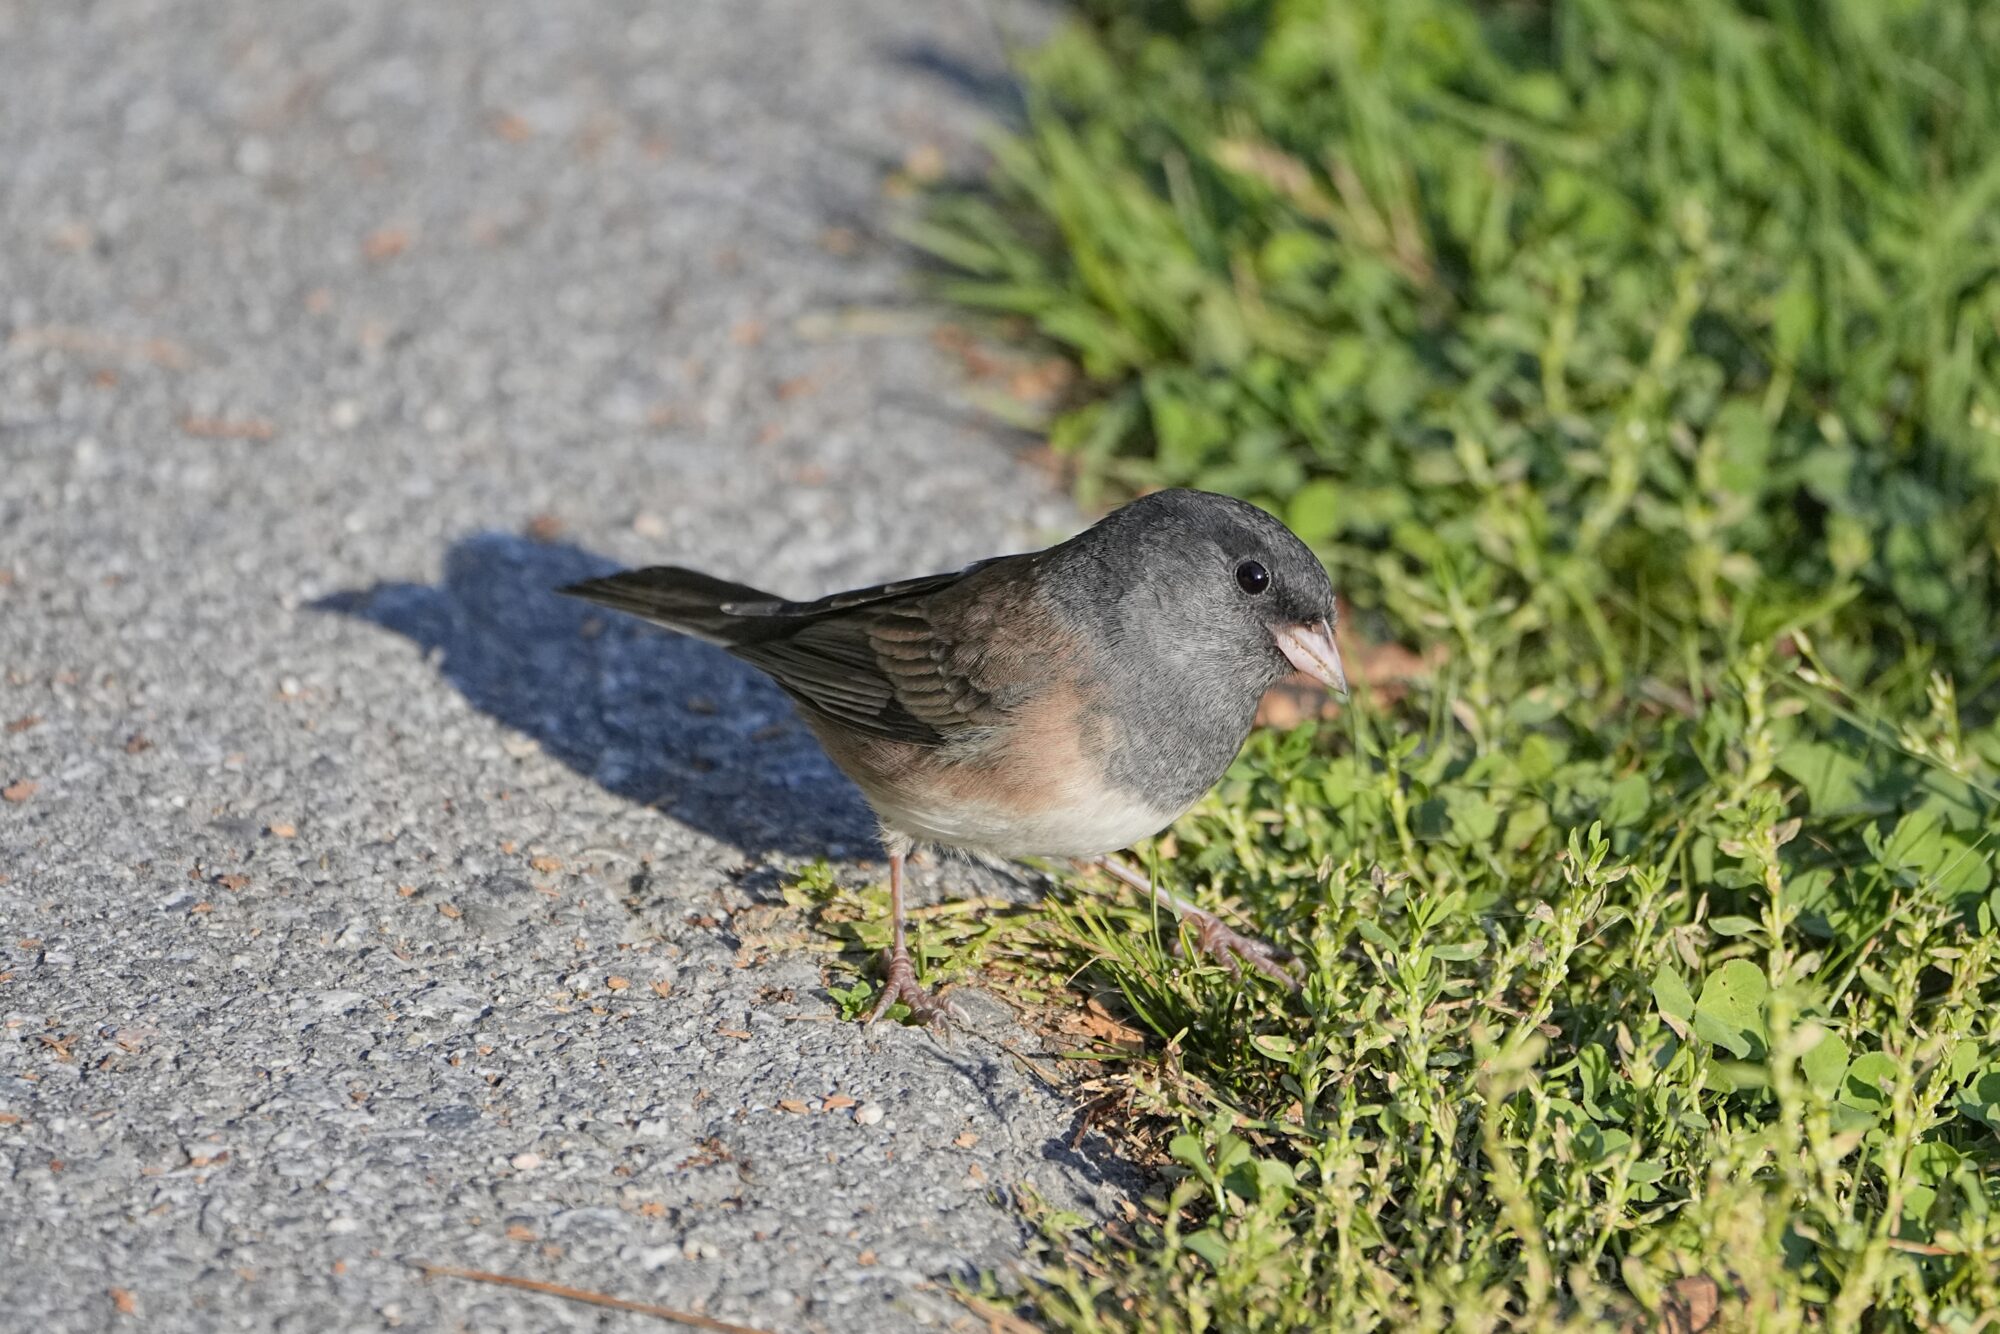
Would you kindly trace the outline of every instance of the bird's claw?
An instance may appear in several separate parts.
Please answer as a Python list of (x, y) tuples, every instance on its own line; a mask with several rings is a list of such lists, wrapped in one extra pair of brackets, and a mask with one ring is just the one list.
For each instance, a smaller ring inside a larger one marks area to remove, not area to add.
[(912, 1017), (918, 1024), (940, 1032), (948, 1030), (952, 1023), (963, 1022), (964, 1015), (955, 1004), (928, 991), (917, 982), (913, 965), (907, 952), (891, 952), (885, 956), (883, 987), (875, 1007), (864, 1022), (864, 1026), (875, 1024), (899, 1000), (908, 1006)]
[[(1287, 966), (1294, 956), (1264, 941), (1235, 931), (1214, 915), (1200, 910), (1189, 910), (1180, 919), (1194, 931), (1196, 950), (1219, 960), (1240, 980), (1242, 973), (1242, 962), (1294, 991), (1299, 990), (1301, 985), (1294, 971)], [(1180, 951), (1178, 939), (1174, 949)]]

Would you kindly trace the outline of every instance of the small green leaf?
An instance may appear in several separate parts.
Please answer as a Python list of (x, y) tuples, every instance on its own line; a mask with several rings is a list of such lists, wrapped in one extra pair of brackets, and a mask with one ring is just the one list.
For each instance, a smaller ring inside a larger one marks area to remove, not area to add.
[(1650, 808), (1651, 783), (1642, 775), (1633, 773), (1613, 785), (1602, 809), (1601, 818), (1608, 828), (1621, 828), (1637, 825), (1644, 819)]
[(828, 993), (838, 1007), (842, 1021), (852, 1021), (869, 1012), (875, 999), (875, 990), (871, 983), (864, 979), (847, 988), (828, 986)]
[(2000, 1136), (2000, 1066), (1979, 1073), (1971, 1082), (1970, 1086), (1957, 1100), (1956, 1107), (1960, 1115), (1985, 1126)]
[(1227, 1263), (1229, 1255), (1229, 1249), (1226, 1241), (1217, 1229), (1210, 1227), (1184, 1237), (1183, 1244), (1185, 1248), (1206, 1262), (1215, 1270), (1222, 1271)]
[(1801, 1069), (1809, 1086), (1821, 1099), (1831, 1099), (1839, 1093), (1847, 1066), (1848, 1050), (1845, 1041), (1833, 1032), (1828, 1032), (1801, 1058)]
[(1196, 1134), (1184, 1132), (1173, 1137), (1169, 1144), (1169, 1154), (1176, 1161), (1190, 1168), (1205, 1180), (1212, 1179), (1212, 1171), (1201, 1140)]
[(1593, 1120), (1606, 1121), (1616, 1119), (1612, 1110), (1607, 1105), (1610, 1092), (1618, 1078), (1606, 1049), (1600, 1043), (1589, 1043), (1578, 1052), (1578, 1067), (1582, 1082), (1582, 1103), (1585, 1111)]
[(1378, 925), (1371, 921), (1363, 920), (1357, 923), (1356, 929), (1363, 939), (1383, 950), (1393, 951), (1398, 948), (1397, 942)]
[(1455, 793), (1446, 804), (1452, 841), (1456, 846), (1472, 848), (1485, 846), (1490, 843), (1499, 826), (1500, 810), (1495, 803), (1477, 793)]
[(1983, 894), (1992, 882), (1993, 876), (1988, 853), (1978, 845), (1967, 840), (1947, 835), (1942, 840), (1941, 862), (1931, 871), (1937, 891), (1947, 900), (1955, 901)]
[(1898, 1066), (1892, 1058), (1881, 1052), (1870, 1052), (1855, 1058), (1846, 1070), (1840, 1093), (1841, 1103), (1861, 1111), (1880, 1114), (1888, 1110), (1898, 1073)]
[(1631, 1136), (1627, 1131), (1614, 1127), (1601, 1127), (1587, 1124), (1578, 1130), (1575, 1141), (1585, 1161), (1591, 1163), (1602, 1163), (1624, 1152), (1632, 1143)]
[(1698, 1035), (1725, 1048), (1739, 1058), (1749, 1058), (1765, 1046), (1762, 1010), (1769, 988), (1763, 969), (1746, 959), (1735, 959), (1724, 964), (1707, 977), (1696, 1005), (1695, 1030)]
[(1685, 1037), (1686, 1027), (1693, 1019), (1696, 1005), (1695, 999), (1686, 984), (1670, 965), (1662, 964), (1656, 973), (1652, 985), (1652, 993), (1660, 1012), (1671, 1021), (1675, 1030)]
[(1777, 757), (1777, 767), (1804, 786), (1809, 810), (1817, 816), (1853, 810), (1864, 805), (1864, 783), (1868, 774), (1867, 766), (1847, 752), (1825, 742), (1801, 741), (1785, 747)]
[(1961, 1084), (1972, 1074), (1980, 1068), (1982, 1053), (1981, 1043), (1967, 1037), (1955, 1043), (1947, 1057), (1947, 1068), (1950, 1080), (1956, 1084)]
[(1251, 1036), (1250, 1041), (1253, 1048), (1267, 1057), (1282, 1064), (1288, 1064), (1296, 1051), (1296, 1045), (1293, 1040), (1282, 1036), (1261, 1034)]
[(1693, 1023), (1694, 1034), (1711, 1044), (1722, 1048), (1740, 1059), (1750, 1057), (1752, 1050), (1751, 1040), (1744, 1031), (1721, 1020), (1708, 1011), (1698, 1010)]
[(1932, 872), (1944, 862), (1943, 818), (1935, 812), (1925, 808), (1904, 815), (1882, 848), (1882, 859), (1886, 865), (1925, 874)]
[(1339, 490), (1332, 481), (1317, 480), (1308, 483), (1293, 496), (1285, 511), (1289, 526), (1308, 544), (1321, 543), (1336, 535), (1339, 525)]

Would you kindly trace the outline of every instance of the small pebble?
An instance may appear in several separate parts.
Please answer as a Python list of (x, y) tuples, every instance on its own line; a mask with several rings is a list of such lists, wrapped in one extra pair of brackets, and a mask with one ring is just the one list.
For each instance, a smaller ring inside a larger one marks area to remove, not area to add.
[(861, 1105), (853, 1114), (853, 1118), (856, 1123), (863, 1125), (874, 1125), (881, 1121), (884, 1115), (883, 1107), (872, 1102)]

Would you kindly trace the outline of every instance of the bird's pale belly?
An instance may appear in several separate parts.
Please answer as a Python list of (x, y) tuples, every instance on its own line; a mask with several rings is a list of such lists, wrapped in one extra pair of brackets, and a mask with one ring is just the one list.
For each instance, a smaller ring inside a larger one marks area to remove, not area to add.
[(1161, 831), (1181, 813), (1159, 809), (1114, 786), (1098, 786), (1089, 791), (1049, 791), (1045, 800), (1017, 801), (1012, 793), (993, 792), (986, 800), (972, 784), (957, 785), (953, 795), (937, 800), (918, 800), (912, 792), (875, 789), (864, 783), (864, 791), (886, 826), (915, 840), (1006, 857), (1054, 857), (1087, 858), (1122, 849)]

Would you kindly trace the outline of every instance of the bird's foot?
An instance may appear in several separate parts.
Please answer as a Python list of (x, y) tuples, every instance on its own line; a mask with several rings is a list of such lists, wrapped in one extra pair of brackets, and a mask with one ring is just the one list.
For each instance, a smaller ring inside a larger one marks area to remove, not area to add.
[(956, 1005), (931, 993), (917, 982), (913, 965), (906, 950), (891, 950), (885, 954), (883, 989), (875, 1007), (864, 1023), (869, 1026), (882, 1018), (899, 999), (908, 1006), (912, 1017), (918, 1024), (940, 1032), (947, 1030), (953, 1022), (963, 1022), (964, 1016)]
[(1180, 920), (1194, 931), (1196, 950), (1224, 963), (1233, 975), (1241, 978), (1243, 962), (1294, 991), (1300, 990), (1300, 983), (1294, 971), (1288, 966), (1294, 956), (1262, 940), (1236, 932), (1215, 915), (1200, 909), (1188, 907), (1180, 909)]
[[(1152, 897), (1156, 903), (1174, 913), (1179, 921), (1194, 930), (1196, 950), (1222, 961), (1236, 978), (1242, 978), (1242, 962), (1296, 992), (1302, 984), (1288, 964), (1295, 957), (1259, 939), (1236, 932), (1215, 915), (1153, 884), (1148, 877), (1114, 857), (1096, 858), (1093, 864), (1120, 882)], [(1180, 953), (1178, 936), (1174, 952)]]

